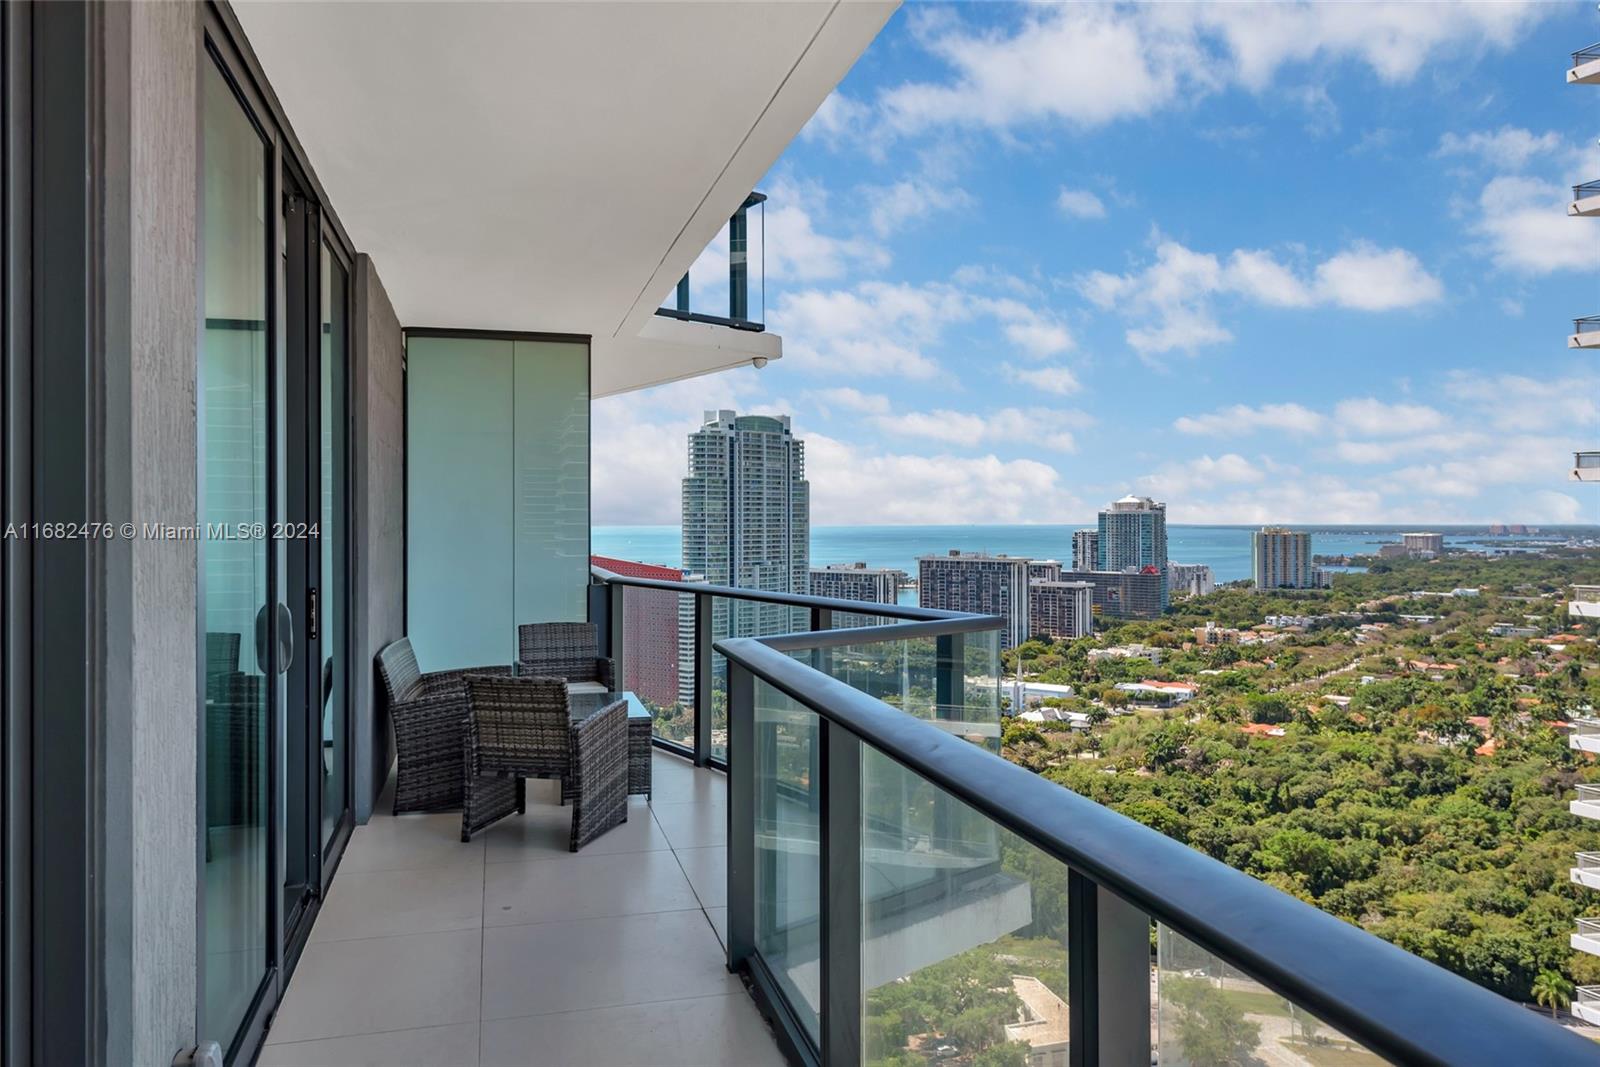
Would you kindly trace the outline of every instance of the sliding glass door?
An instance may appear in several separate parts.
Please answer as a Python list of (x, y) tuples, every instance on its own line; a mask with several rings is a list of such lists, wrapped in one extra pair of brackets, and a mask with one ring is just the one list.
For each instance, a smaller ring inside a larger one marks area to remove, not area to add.
[(220, 68), (208, 62), (203, 68), (203, 182), (204, 328), (198, 367), (200, 580), (204, 626), (202, 715), (204, 800), (201, 824), (203, 919), (199, 1032), (227, 1044), (241, 1032), (271, 975), (274, 956), (274, 917), (268, 896), (271, 879), (272, 675), (268, 538), (253, 535), (269, 523), (269, 421), (271, 417), (270, 230), (271, 147)]
[(197, 364), (198, 584), (203, 623), (198, 727), (201, 735), (199, 1036), (223, 1045), (230, 1062), (249, 1062), (276, 1007), (327, 890), (330, 871), (352, 827), (348, 689), (348, 399), (349, 259), (307, 176), (290, 157), (264, 103), (220, 41), (203, 56), (201, 247), (205, 319)]

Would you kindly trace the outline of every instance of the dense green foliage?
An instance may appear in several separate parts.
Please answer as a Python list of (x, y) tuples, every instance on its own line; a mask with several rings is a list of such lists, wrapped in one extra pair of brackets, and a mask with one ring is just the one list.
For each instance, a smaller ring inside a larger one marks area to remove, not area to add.
[[(1487, 633), (1493, 622), (1509, 621), (1550, 633), (1568, 625), (1558, 598), (1548, 595), (1600, 575), (1595, 556), (1385, 562), (1367, 574), (1340, 576), (1333, 591), (1269, 597), (1231, 588), (1179, 605), (1163, 620), (1123, 625), (1078, 642), (1031, 641), (1008, 655), (1027, 672), (1079, 688), (1069, 705), (1087, 709), (1117, 681), (1135, 678), (1193, 680), (1202, 694), (1180, 709), (1123, 715), (1084, 734), (1059, 724), (1007, 722), (1006, 757), (1504, 995), (1528, 1000), (1542, 971), (1585, 984), (1600, 981), (1600, 961), (1567, 947), (1574, 917), (1600, 911), (1600, 899), (1568, 880), (1574, 852), (1600, 846), (1600, 830), (1566, 811), (1574, 785), (1600, 775), (1552, 723), (1600, 701), (1600, 660), (1589, 632), (1561, 649)], [(1364, 617), (1329, 620), (1274, 644), (1182, 647), (1206, 621), (1237, 627), (1257, 626), (1268, 613), (1323, 614), (1360, 609)], [(1087, 659), (1088, 648), (1134, 640), (1169, 650), (1158, 668), (1143, 660)], [(1477, 597), (1412, 599), (1411, 590), (1447, 591), (1463, 585), (1482, 589)], [(1284, 736), (1253, 737), (1240, 728), (1247, 723), (1280, 724)], [(1440, 616), (1431, 624), (1403, 624), (1402, 613)], [(1389, 623), (1354, 642), (1359, 622)], [(1327, 693), (1349, 697), (1347, 707), (1322, 699)], [(1476, 751), (1492, 735), (1495, 751)]]

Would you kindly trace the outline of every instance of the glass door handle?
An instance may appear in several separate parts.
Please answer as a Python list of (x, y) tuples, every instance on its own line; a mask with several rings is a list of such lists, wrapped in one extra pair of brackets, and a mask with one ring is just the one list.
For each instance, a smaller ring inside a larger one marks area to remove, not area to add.
[[(293, 614), (285, 605), (280, 602), (276, 604), (278, 642), (278, 673), (286, 673), (293, 664), (295, 647)], [(256, 618), (256, 653), (258, 666), (267, 663), (269, 642), (267, 609), (265, 605), (258, 612)]]

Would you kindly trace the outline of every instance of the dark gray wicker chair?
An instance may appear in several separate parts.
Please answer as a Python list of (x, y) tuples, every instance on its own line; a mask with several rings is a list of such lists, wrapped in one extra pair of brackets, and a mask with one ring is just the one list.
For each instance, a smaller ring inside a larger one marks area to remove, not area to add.
[(519, 649), (518, 665), (520, 674), (559, 678), (572, 682), (596, 682), (608, 691), (615, 688), (613, 661), (598, 655), (597, 631), (594, 624), (586, 622), (551, 622), (519, 625), (518, 629)]
[(467, 674), (511, 674), (510, 666), (488, 666), (420, 674), (409, 639), (403, 638), (384, 648), (377, 656), (378, 673), (388, 702), (396, 740), (397, 776), (393, 812), (454, 810), (463, 804), (462, 772), (467, 701), (464, 679)]
[[(565, 680), (549, 677), (472, 675), (466, 679), (469, 708), (465, 764), (463, 770), (465, 800), (462, 829), (462, 841), (513, 810), (525, 811), (524, 778), (553, 777), (560, 778), (562, 799), (574, 802), (570, 848), (574, 850), (627, 818), (627, 708), (621, 700), (576, 724), (571, 719)], [(501, 783), (507, 780), (516, 782), (515, 804), (508, 801)], [(597, 729), (593, 724), (600, 719), (610, 725)]]

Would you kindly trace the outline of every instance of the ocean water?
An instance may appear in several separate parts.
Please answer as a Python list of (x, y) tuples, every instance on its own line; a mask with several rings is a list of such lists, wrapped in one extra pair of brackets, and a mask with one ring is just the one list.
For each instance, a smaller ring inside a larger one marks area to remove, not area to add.
[[(954, 549), (1057, 559), (1070, 567), (1072, 534), (1076, 526), (1038, 525), (860, 526), (813, 527), (811, 538), (812, 565), (862, 561), (872, 566), (900, 568), (915, 576), (915, 557)], [(1251, 577), (1251, 526), (1172, 525), (1168, 527), (1169, 557), (1173, 562), (1210, 564), (1218, 583)], [(590, 543), (595, 554), (672, 566), (681, 566), (680, 528), (676, 526), (595, 526)], [(1600, 527), (1548, 527), (1529, 535), (1489, 535), (1486, 527), (1430, 527), (1444, 534), (1447, 547), (1512, 550), (1569, 538), (1600, 539)], [(1312, 552), (1323, 555), (1372, 554), (1381, 544), (1399, 541), (1399, 534), (1416, 526), (1301, 526), (1312, 534)]]

